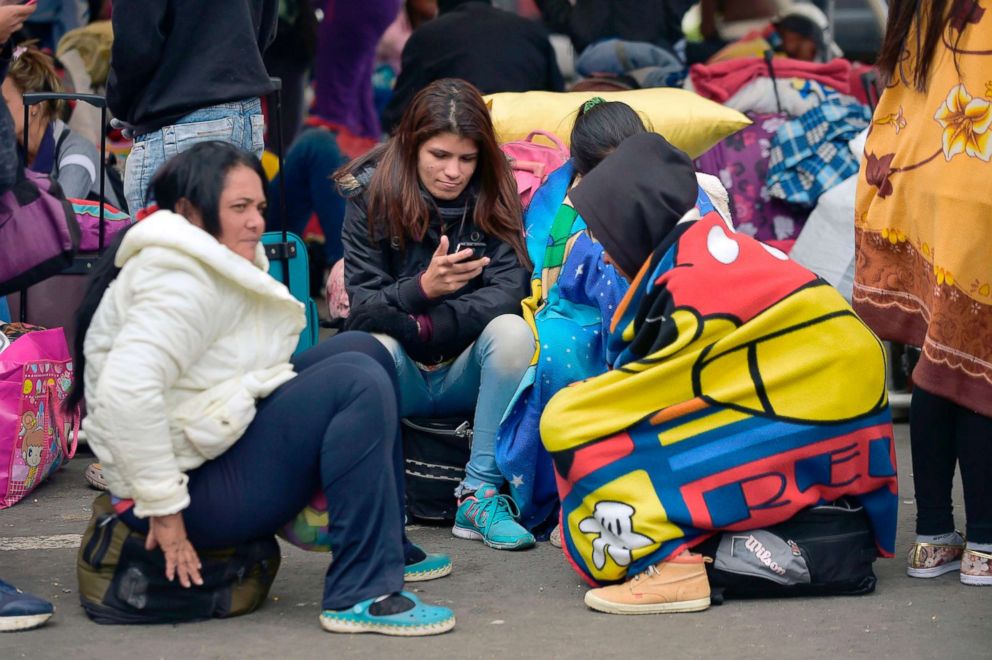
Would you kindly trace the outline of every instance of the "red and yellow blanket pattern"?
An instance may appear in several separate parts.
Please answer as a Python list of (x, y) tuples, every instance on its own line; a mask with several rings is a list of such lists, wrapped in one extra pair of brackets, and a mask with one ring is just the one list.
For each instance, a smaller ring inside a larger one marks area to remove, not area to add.
[(562, 506), (562, 537), (566, 554), (582, 577), (593, 584), (621, 580), (700, 542), (718, 531), (756, 529), (787, 520), (805, 507), (846, 496), (859, 498), (872, 521), (880, 554), (890, 557), (894, 547), (897, 505), (896, 458), (886, 392), (884, 347), (834, 289), (775, 249), (730, 229), (717, 213), (680, 224), (643, 267), (614, 318), (609, 342), (612, 371), (562, 390), (548, 405), (541, 420), (541, 438), (554, 460)]

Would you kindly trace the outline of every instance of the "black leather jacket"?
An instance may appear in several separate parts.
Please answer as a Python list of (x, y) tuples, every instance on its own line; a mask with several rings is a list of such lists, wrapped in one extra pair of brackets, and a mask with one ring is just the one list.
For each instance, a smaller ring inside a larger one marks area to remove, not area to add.
[[(378, 227), (370, 234), (366, 203), (366, 189), (374, 168), (368, 168), (341, 187), (348, 199), (343, 230), (346, 287), (352, 310), (369, 303), (385, 303), (413, 316), (428, 315), (432, 328), (432, 338), (422, 348), (411, 352), (411, 357), (427, 365), (455, 358), (477, 339), (490, 321), (503, 314), (521, 314), (521, 300), (528, 294), (529, 273), (519, 262), (513, 247), (495, 237), (487, 236), (473, 222), (475, 194), (471, 187), (456, 201), (439, 204), (422, 188), (422, 192), (432, 211), (429, 229), (422, 242), (407, 240), (401, 249), (399, 237), (390, 237), (384, 228)], [(420, 288), (419, 277), (426, 270), (439, 243), (442, 233), (448, 236), (452, 252), (460, 241), (484, 242), (490, 263), (479, 276), (455, 293), (436, 299), (428, 299)]]

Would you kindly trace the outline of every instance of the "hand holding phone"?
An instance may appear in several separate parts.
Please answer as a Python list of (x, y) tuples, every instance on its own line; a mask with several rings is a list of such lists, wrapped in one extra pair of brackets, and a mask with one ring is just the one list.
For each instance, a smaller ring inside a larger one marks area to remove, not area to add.
[(420, 284), (425, 294), (432, 299), (441, 297), (460, 290), (470, 281), (481, 274), (483, 270), (490, 262), (489, 257), (477, 256), (477, 249), (484, 251), (485, 244), (464, 242), (458, 244), (458, 251), (448, 254), (450, 243), (447, 236), (442, 236), (428, 267), (421, 277)]
[(471, 260), (475, 260), (482, 259), (485, 255), (486, 244), (484, 242), (464, 241), (466, 242), (461, 242), (456, 246), (455, 253), (456, 254), (468, 249), (472, 250)]

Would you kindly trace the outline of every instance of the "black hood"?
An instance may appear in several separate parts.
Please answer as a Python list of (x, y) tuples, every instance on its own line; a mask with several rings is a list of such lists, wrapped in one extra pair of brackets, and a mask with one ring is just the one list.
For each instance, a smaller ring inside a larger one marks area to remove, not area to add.
[(486, 4), (491, 4), (491, 0), (438, 0), (437, 4), (438, 6), (438, 16), (454, 9), (461, 5), (471, 2), (482, 2)]
[(698, 186), (693, 165), (690, 157), (656, 133), (643, 133), (629, 137), (610, 155), (585, 176), (569, 194), (570, 200), (595, 237), (625, 274), (632, 278), (638, 273), (642, 265), (688, 211), (694, 207), (698, 196)]

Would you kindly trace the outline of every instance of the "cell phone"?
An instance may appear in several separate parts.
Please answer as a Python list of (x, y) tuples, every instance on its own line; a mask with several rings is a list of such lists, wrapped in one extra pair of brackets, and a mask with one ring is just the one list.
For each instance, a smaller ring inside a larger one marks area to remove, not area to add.
[(456, 253), (460, 252), (466, 249), (472, 249), (472, 255), (471, 260), (477, 260), (483, 258), (485, 254), (486, 244), (483, 242), (477, 242), (467, 241), (465, 242), (459, 242), (456, 247), (455, 252)]
[(28, 6), (36, 4), (37, 0), (26, 0), (20, 3), (23, 4), (21, 5)]

